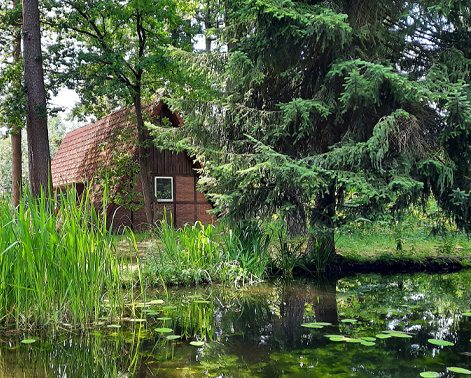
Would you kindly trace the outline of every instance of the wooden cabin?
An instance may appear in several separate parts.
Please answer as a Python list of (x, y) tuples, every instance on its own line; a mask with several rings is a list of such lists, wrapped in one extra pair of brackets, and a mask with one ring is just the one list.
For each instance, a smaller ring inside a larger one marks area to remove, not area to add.
[[(77, 129), (66, 134), (51, 164), (53, 187), (58, 190), (74, 186), (79, 197), (89, 184), (92, 189), (92, 200), (98, 208), (102, 205), (103, 187), (99, 185), (104, 176), (108, 177), (110, 190), (108, 196), (109, 205), (106, 210), (111, 227), (115, 230), (127, 226), (136, 229), (146, 228), (146, 219), (143, 207), (141, 184), (139, 173), (137, 139), (137, 127), (134, 116), (134, 108), (119, 110), (96, 122)], [(198, 167), (186, 153), (175, 153), (169, 150), (160, 150), (152, 145), (148, 150), (147, 158), (150, 159), (151, 171), (148, 178), (152, 183), (157, 200), (153, 210), (157, 219), (166, 211), (168, 219), (172, 213), (173, 225), (180, 227), (187, 223), (201, 222), (205, 224), (214, 223), (215, 217), (207, 212), (213, 208), (208, 199), (195, 188), (198, 178), (196, 170)], [(183, 124), (178, 114), (171, 112), (166, 104), (161, 101), (156, 101), (146, 107), (144, 111), (147, 120), (154, 124), (161, 124), (164, 119), (174, 127), (178, 127)], [(137, 180), (131, 180), (137, 176)]]

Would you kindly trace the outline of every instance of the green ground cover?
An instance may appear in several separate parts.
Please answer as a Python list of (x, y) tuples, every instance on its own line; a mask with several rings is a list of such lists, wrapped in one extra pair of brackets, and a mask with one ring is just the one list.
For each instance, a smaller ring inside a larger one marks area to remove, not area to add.
[(471, 261), (471, 238), (467, 234), (456, 229), (451, 223), (442, 218), (438, 224), (436, 220), (424, 217), (421, 213), (415, 213), (403, 219), (401, 223), (383, 222), (377, 222), (373, 223), (365, 222), (350, 225), (339, 229), (336, 235), (336, 252), (344, 258), (361, 262), (369, 262), (386, 259), (421, 261), (425, 259), (457, 259), (466, 265)]
[(464, 233), (459, 231), (444, 217), (425, 217), (421, 211), (413, 211), (396, 223), (391, 218), (383, 221), (370, 222), (363, 220), (336, 229), (335, 238), (337, 257), (324, 266), (327, 260), (318, 249), (307, 250), (306, 245), (307, 239), (288, 240), (284, 229), (274, 224), (259, 224), (252, 222), (214, 227), (195, 224), (177, 230), (164, 223), (157, 226), (156, 231), (138, 235), (139, 254), (142, 259), (141, 271), (146, 285), (152, 286), (164, 284), (188, 285), (215, 282), (225, 282), (245, 284), (277, 275), (316, 274), (324, 270), (331, 271), (363, 271), (368, 265), (368, 271), (383, 271), (391, 269), (425, 270), (433, 263), (433, 269), (454, 269), (471, 266), (471, 239)]

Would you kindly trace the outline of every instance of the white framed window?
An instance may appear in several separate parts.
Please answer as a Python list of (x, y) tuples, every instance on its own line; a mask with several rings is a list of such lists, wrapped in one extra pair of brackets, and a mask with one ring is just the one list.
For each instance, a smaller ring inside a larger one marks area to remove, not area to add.
[(173, 183), (173, 177), (158, 177), (160, 176), (154, 178), (154, 185), (155, 195), (159, 203), (160, 202), (174, 202)]

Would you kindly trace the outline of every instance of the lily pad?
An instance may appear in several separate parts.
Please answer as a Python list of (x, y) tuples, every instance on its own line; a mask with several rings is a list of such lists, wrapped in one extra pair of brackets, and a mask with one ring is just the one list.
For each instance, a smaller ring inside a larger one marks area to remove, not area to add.
[(161, 333), (169, 333), (173, 332), (173, 329), (169, 328), (156, 328), (155, 331)]
[(341, 322), (344, 323), (355, 323), (358, 321), (355, 319), (342, 319)]
[(346, 339), (346, 342), (351, 343), (361, 343), (362, 341), (361, 339), (353, 338), (350, 338)]
[(336, 337), (332, 337), (328, 338), (332, 341), (337, 342), (345, 341), (346, 339), (345, 337), (341, 336), (334, 336)]
[(464, 312), (466, 313), (462, 313), (462, 317), (463, 316), (471, 317), (471, 312)]
[(320, 329), (323, 328), (323, 327), (324, 326), (313, 323), (305, 323), (300, 325), (303, 327), (310, 328)]
[(454, 346), (454, 343), (445, 340), (433, 339), (428, 339), (428, 342), (435, 345), (442, 346)]
[(157, 300), (152, 300), (146, 303), (151, 304), (163, 304), (164, 302), (164, 301), (160, 299), (155, 299)]
[(178, 308), (175, 306), (169, 306), (171, 305), (162, 307), (162, 309), (167, 310), (173, 310)]
[(323, 322), (312, 322), (310, 323), (306, 323), (302, 324), (303, 327), (312, 328), (323, 328), (325, 326), (331, 326), (332, 324), (333, 323)]
[(376, 345), (375, 342), (370, 341), (366, 341), (362, 340), (361, 343), (361, 345), (368, 346), (372, 346)]
[(383, 334), (378, 334), (374, 336), (378, 339), (385, 339), (393, 337), (389, 334), (381, 333)]
[(430, 371), (426, 371), (428, 372), (421, 372), (420, 375), (421, 377), (426, 378), (436, 378), (440, 376), (439, 373)]
[(454, 367), (447, 367), (447, 370), (453, 372), (463, 374), (471, 375), (471, 370), (465, 369), (466, 368)]
[(191, 344), (189, 345), (192, 345), (198, 347), (203, 346), (204, 344), (204, 342), (202, 341), (193, 341), (189, 343)]
[(401, 338), (412, 338), (412, 336), (404, 332), (400, 331), (392, 330), (394, 331), (383, 331), (383, 333), (388, 334), (392, 337)]
[(401, 338), (412, 338), (412, 336), (404, 333), (392, 333), (390, 334), (392, 337)]
[(36, 340), (34, 339), (25, 339), (21, 341), (21, 343), (26, 344), (30, 344), (36, 342)]
[(146, 319), (140, 318), (132, 318), (128, 320), (131, 322), (138, 322), (136, 323), (142, 322), (146, 322)]
[(374, 337), (361, 337), (362, 340), (372, 342), (376, 340), (376, 338)]
[(175, 340), (181, 338), (181, 336), (179, 335), (170, 335), (166, 336), (166, 339), (171, 340)]
[(170, 320), (173, 318), (167, 317), (161, 317), (157, 318), (157, 320), (168, 321), (166, 320)]

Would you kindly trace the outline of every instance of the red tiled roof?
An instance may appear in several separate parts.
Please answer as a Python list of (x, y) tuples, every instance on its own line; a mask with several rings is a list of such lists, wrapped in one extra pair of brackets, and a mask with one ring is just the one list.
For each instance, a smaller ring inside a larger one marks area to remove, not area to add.
[[(66, 134), (51, 164), (53, 187), (59, 187), (77, 183), (87, 183), (98, 173), (100, 169), (109, 165), (112, 154), (116, 152), (118, 146), (120, 152), (136, 152), (137, 128), (134, 116), (134, 108), (128, 108), (116, 112), (92, 124), (87, 125)], [(159, 111), (162, 103), (157, 101), (147, 107), (144, 113), (155, 114)]]

